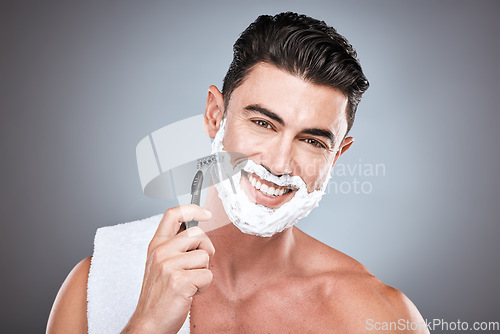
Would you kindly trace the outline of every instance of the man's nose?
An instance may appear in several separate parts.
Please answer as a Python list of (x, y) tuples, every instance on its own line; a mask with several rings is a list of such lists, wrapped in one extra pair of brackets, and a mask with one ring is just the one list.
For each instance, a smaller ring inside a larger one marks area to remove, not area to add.
[(293, 152), (293, 140), (285, 137), (281, 136), (276, 138), (270, 144), (266, 153), (266, 157), (264, 157), (264, 164), (273, 174), (277, 175), (292, 174)]

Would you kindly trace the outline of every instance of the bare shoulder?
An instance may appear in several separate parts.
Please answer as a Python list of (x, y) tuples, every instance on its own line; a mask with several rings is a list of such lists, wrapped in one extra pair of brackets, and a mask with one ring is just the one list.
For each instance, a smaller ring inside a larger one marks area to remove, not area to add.
[(47, 333), (87, 333), (87, 284), (91, 261), (91, 257), (87, 257), (78, 263), (69, 274), (63, 283), (54, 301), (47, 325)]
[[(360, 292), (354, 294), (355, 298), (349, 303), (348, 309), (354, 311), (351, 324), (354, 326), (352, 332), (360, 331), (394, 333), (429, 333), (423, 319), (416, 307), (406, 295), (397, 289), (385, 284), (373, 276), (371, 279), (361, 280), (352, 284)], [(362, 284), (364, 288), (358, 288)]]
[(359, 262), (345, 254), (305, 234), (303, 238), (303, 246), (309, 250), (301, 254), (308, 254), (302, 260), (307, 264), (310, 271), (320, 289), (324, 304), (327, 308), (326, 314), (322, 316), (332, 320), (331, 327), (344, 332), (357, 333), (383, 332), (388, 333), (428, 333), (424, 320), (415, 306), (402, 292), (385, 284), (377, 278), (365, 267)]

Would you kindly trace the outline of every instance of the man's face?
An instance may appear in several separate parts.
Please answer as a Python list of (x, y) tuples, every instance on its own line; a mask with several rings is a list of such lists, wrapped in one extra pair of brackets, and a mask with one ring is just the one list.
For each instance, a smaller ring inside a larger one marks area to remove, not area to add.
[[(307, 185), (308, 192), (319, 189), (323, 183), (332, 165), (340, 154), (337, 153), (347, 129), (346, 113), (347, 99), (345, 95), (336, 89), (307, 82), (272, 65), (262, 63), (255, 66), (246, 77), (243, 83), (233, 91), (226, 111), (227, 119), (226, 132), (223, 143), (226, 151), (243, 153), (251, 160), (263, 166), (277, 176), (287, 174), (300, 176)], [(244, 173), (241, 182), (242, 188), (253, 202), (272, 208), (277, 208), (290, 200), (294, 195), (295, 190), (283, 188), (264, 180), (253, 174)]]

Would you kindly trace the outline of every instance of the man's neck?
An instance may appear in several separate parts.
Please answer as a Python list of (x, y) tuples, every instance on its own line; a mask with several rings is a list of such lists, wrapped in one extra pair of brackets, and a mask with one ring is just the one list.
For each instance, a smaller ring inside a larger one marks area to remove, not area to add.
[(205, 231), (215, 247), (215, 255), (211, 261), (210, 268), (214, 275), (214, 283), (220, 284), (230, 295), (232, 291), (245, 291), (250, 292), (255, 284), (264, 280), (268, 281), (279, 275), (287, 274), (294, 265), (293, 252), (295, 242), (293, 228), (289, 228), (271, 237), (260, 237), (243, 233), (229, 220), (217, 193), (216, 187), (211, 186), (208, 190), (207, 197), (204, 208), (212, 212), (213, 216), (210, 221), (200, 223), (200, 227)]

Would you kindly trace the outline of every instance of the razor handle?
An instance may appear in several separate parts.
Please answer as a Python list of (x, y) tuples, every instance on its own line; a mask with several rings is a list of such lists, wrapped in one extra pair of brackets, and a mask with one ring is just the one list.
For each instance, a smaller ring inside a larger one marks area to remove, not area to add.
[[(193, 204), (200, 205), (201, 197), (201, 190), (203, 182), (203, 172), (200, 170), (198, 170), (194, 177), (191, 188), (191, 204)], [(193, 220), (185, 223), (186, 229), (187, 229), (194, 226), (198, 226), (198, 221)]]

